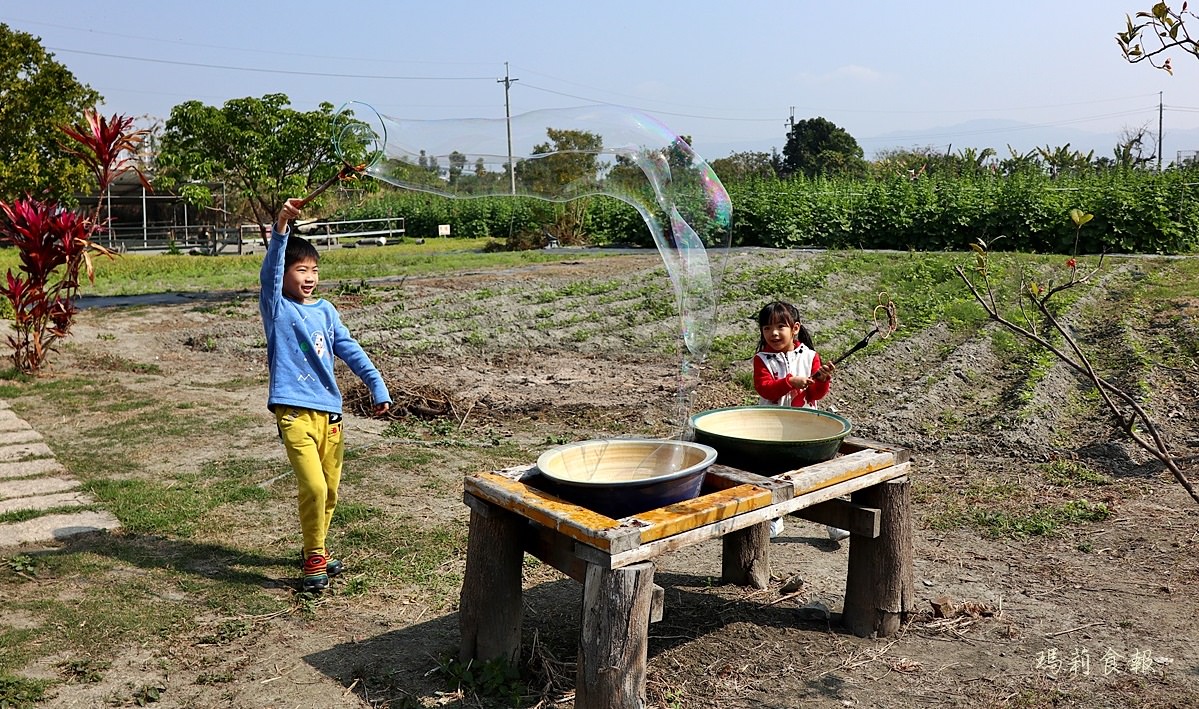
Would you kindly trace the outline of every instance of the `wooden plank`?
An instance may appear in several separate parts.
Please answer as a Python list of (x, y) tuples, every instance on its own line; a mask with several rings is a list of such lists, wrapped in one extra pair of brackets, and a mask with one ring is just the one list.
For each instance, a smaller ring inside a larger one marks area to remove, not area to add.
[(894, 455), (889, 452), (883, 452), (867, 449), (779, 475), (774, 477), (789, 481), (795, 486), (795, 496), (799, 497), (820, 489), (846, 481), (862, 475), (889, 467), (894, 464)]
[(524, 484), (493, 473), (482, 472), (469, 475), (464, 479), (464, 492), (499, 506), (567, 536), (605, 551), (627, 550), (628, 544), (613, 546), (613, 540), (634, 535), (639, 544), (639, 532), (629, 529), (619, 521), (586, 509)]
[(756, 509), (774, 504), (774, 491), (754, 485), (740, 485), (736, 487), (718, 491), (635, 515), (635, 519), (647, 525), (640, 530), (640, 540), (642, 544), (703, 526)]
[(873, 471), (841, 482), (817, 489), (787, 501), (755, 510), (702, 527), (651, 542), (625, 552), (607, 554), (583, 545), (576, 545), (575, 553), (590, 563), (602, 566), (609, 565), (614, 569), (654, 558), (663, 553), (674, 551), (705, 541), (829, 500), (848, 495), (855, 491), (887, 481), (906, 477), (912, 463), (904, 463)]
[(704, 484), (706, 489), (721, 490), (747, 484), (754, 485), (771, 490), (773, 498), (772, 502), (780, 502), (794, 496), (794, 485), (788, 480), (781, 480), (730, 467), (717, 464), (710, 468)]
[(839, 452), (843, 454), (848, 454), (867, 449), (892, 453), (895, 457), (895, 463), (909, 462), (911, 453), (910, 449), (900, 446), (864, 438), (850, 436), (844, 439)]
[(818, 524), (829, 525), (849, 531), (853, 535), (869, 538), (878, 538), (880, 531), (880, 510), (866, 507), (841, 499), (833, 499), (794, 512), (792, 515)]
[(539, 472), (535, 464), (525, 464), (511, 467), (499, 470), (491, 471), (492, 474), (500, 476), (513, 481), (523, 481), (538, 474)]
[(526, 552), (571, 578), (581, 583), (585, 582), (587, 563), (574, 554), (575, 541), (570, 538), (538, 524), (528, 524), (529, 531), (525, 538), (524, 548)]

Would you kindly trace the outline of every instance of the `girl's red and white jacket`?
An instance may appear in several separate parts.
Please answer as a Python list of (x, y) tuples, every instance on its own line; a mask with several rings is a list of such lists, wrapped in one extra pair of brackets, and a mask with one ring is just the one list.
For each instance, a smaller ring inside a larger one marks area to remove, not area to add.
[[(758, 352), (753, 360), (754, 387), (761, 397), (760, 405), (770, 404), (784, 406), (817, 408), (815, 402), (825, 397), (830, 390), (831, 382), (814, 380), (811, 376), (821, 368), (819, 354), (802, 344), (798, 344), (791, 352)], [(789, 382), (789, 376), (803, 376), (810, 381), (805, 389), (794, 389)]]

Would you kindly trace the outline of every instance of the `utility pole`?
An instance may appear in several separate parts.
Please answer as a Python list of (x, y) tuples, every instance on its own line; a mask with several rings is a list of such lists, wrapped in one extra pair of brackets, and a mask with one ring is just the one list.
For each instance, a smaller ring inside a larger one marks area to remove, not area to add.
[(512, 196), (516, 194), (515, 171), (515, 167), (513, 159), (512, 144), (511, 119), (510, 109), (509, 92), (511, 84), (519, 79), (510, 78), (509, 73), (509, 63), (505, 61), (505, 78), (497, 80), (497, 83), (503, 83), (505, 87), (505, 109), (507, 132), (508, 166), (510, 177), (510, 187)]
[(1160, 173), (1162, 169), (1162, 154), (1163, 148), (1162, 144), (1163, 130), (1163, 105), (1162, 98), (1163, 92), (1159, 90), (1159, 127), (1157, 139), (1158, 155), (1158, 163), (1157, 168)]

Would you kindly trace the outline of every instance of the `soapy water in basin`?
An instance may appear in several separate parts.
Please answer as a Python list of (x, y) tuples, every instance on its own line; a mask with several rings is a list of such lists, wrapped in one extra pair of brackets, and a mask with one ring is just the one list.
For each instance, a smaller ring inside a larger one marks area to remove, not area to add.
[[(380, 114), (368, 104), (352, 101), (337, 113), (335, 131), (338, 155), (348, 165), (365, 165), (364, 173), (398, 187), (455, 198), (512, 195), (564, 203), (606, 194), (635, 208), (653, 239), (669, 277), (678, 310), (681, 361), (675, 416), (684, 435), (699, 374), (697, 367), (707, 356), (715, 331), (720, 279), (731, 234), (732, 205), (726, 190), (707, 162), (682, 138), (650, 115), (622, 107), (598, 105), (536, 111), (501, 119), (410, 120)], [(673, 447), (664, 454), (650, 450), (641, 461), (629, 462), (633, 470), (654, 469), (664, 473), (677, 469), (683, 452)], [(595, 474), (603, 454), (576, 463)]]

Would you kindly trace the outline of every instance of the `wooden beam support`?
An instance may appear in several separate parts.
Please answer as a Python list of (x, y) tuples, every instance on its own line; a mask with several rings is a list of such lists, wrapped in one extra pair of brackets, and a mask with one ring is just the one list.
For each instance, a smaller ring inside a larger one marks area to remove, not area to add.
[(765, 521), (755, 525), (734, 531), (722, 537), (722, 582), (760, 589), (767, 588), (770, 578), (769, 550), (770, 546), (770, 521)]
[(851, 497), (855, 503), (880, 509), (880, 536), (876, 539), (851, 536), (842, 624), (859, 637), (887, 637), (898, 632), (903, 622), (914, 609), (914, 589), (912, 524), (910, 508), (910, 482), (906, 478), (883, 483), (854, 492)]
[(877, 538), (880, 533), (880, 510), (873, 508), (869, 508), (838, 498), (795, 511), (792, 515), (815, 523), (833, 526), (848, 531), (854, 535), (870, 538)]
[(460, 631), (460, 662), (484, 662), (500, 658), (513, 663), (519, 661), (521, 644), (523, 533), (527, 523), (521, 516), (475, 499), (471, 506), (466, 565), (460, 599), (459, 619)]
[(646, 562), (619, 569), (605, 569), (595, 566), (588, 567), (584, 588), (581, 631), (574, 706), (578, 709), (608, 709), (619, 708), (640, 709), (646, 706), (647, 640), (652, 601), (654, 564)]

